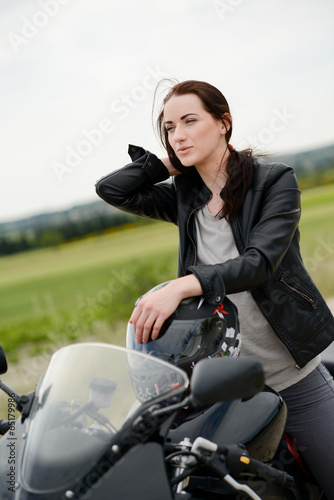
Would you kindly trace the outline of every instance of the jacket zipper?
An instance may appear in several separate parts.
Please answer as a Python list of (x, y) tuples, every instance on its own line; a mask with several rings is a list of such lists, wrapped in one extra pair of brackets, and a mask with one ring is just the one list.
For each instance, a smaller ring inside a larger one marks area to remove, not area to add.
[(310, 303), (313, 309), (315, 309), (316, 308), (316, 304), (314, 300), (312, 299), (307, 295), (300, 291), (294, 287), (287, 283), (283, 277), (281, 277), (280, 280), (283, 284), (296, 293), (309, 303)]
[(231, 228), (235, 243), (238, 251), (240, 255), (244, 255), (244, 245), (243, 240), (240, 229), (238, 219), (232, 219), (230, 223)]
[(190, 214), (187, 220), (187, 233), (189, 238), (193, 245), (194, 251), (194, 260), (193, 265), (196, 265), (197, 259), (197, 249), (194, 241), (191, 235), (190, 236), (189, 226), (189, 222), (192, 216), (198, 208), (194, 209), (193, 210)]

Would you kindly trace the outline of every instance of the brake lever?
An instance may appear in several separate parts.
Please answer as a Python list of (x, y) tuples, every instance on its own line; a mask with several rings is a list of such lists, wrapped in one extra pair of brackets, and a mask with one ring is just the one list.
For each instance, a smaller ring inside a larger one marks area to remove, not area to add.
[[(262, 500), (249, 486), (242, 484), (237, 481), (229, 474), (227, 472), (226, 464), (224, 455), (221, 455), (219, 465), (216, 458), (214, 465), (213, 461), (209, 464), (221, 478), (227, 482), (231, 487), (239, 491), (247, 493), (249, 497), (255, 500)], [(215, 454), (220, 454), (220, 450), (217, 444), (206, 439), (198, 436), (194, 442), (191, 451), (195, 453), (210, 453), (213, 459)], [(224, 460), (221, 459), (224, 457)], [(207, 461), (210, 462), (210, 459)]]
[(254, 500), (261, 500), (261, 499), (249, 486), (242, 484), (237, 481), (231, 476), (227, 473), (223, 478), (230, 486), (239, 491), (241, 491), (247, 493), (249, 497), (250, 497)]

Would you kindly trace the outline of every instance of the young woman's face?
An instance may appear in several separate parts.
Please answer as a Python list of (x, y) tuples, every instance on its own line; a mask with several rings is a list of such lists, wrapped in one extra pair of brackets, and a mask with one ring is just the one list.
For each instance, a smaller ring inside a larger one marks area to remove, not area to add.
[(176, 155), (184, 166), (190, 166), (194, 165), (200, 169), (209, 165), (215, 166), (219, 165), (226, 149), (226, 144), (225, 135), (227, 130), (224, 124), (221, 120), (217, 120), (208, 112), (204, 108), (201, 99), (195, 94), (187, 94), (180, 96), (174, 96), (169, 99), (165, 105), (164, 112), (164, 121), (165, 127), (168, 133), (168, 140)]

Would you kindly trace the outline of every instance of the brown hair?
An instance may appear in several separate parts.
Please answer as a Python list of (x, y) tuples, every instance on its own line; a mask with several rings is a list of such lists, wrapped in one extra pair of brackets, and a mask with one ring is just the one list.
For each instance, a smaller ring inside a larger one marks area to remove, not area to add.
[(229, 104), (223, 94), (215, 87), (208, 83), (201, 81), (189, 80), (180, 83), (176, 83), (170, 90), (164, 99), (162, 107), (157, 119), (157, 128), (160, 139), (174, 168), (183, 173), (189, 172), (189, 168), (183, 166), (179, 159), (176, 156), (168, 140), (168, 133), (164, 125), (164, 106), (171, 97), (189, 94), (195, 94), (200, 98), (206, 111), (210, 113), (215, 119), (222, 120), (229, 128), (225, 136), (230, 155), (226, 167), (227, 181), (223, 191), (223, 196), (224, 204), (220, 213), (220, 217), (225, 217), (228, 221), (240, 211), (246, 194), (252, 182), (253, 174), (253, 168), (252, 159), (253, 153), (251, 149), (236, 151), (229, 143), (232, 132), (232, 122), (230, 118), (226, 113), (230, 114)]

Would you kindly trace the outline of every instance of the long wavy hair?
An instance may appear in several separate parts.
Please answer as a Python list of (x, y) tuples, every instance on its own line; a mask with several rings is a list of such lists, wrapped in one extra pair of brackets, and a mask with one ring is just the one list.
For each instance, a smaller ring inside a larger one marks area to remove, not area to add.
[(232, 121), (230, 118), (230, 109), (227, 101), (223, 94), (215, 87), (208, 83), (201, 81), (189, 80), (183, 82), (177, 83), (171, 88), (163, 100), (162, 107), (157, 119), (157, 130), (162, 144), (166, 150), (169, 158), (174, 168), (183, 173), (190, 173), (191, 169), (184, 167), (173, 151), (168, 139), (168, 133), (164, 124), (164, 108), (166, 103), (174, 96), (180, 96), (188, 94), (196, 94), (201, 100), (205, 110), (211, 114), (215, 120), (222, 120), (228, 130), (225, 136), (230, 155), (226, 167), (227, 180), (222, 195), (224, 203), (219, 214), (221, 218), (225, 217), (228, 221), (240, 211), (246, 194), (252, 182), (253, 176), (253, 152), (250, 148), (240, 151), (235, 150), (229, 143), (232, 133)]

